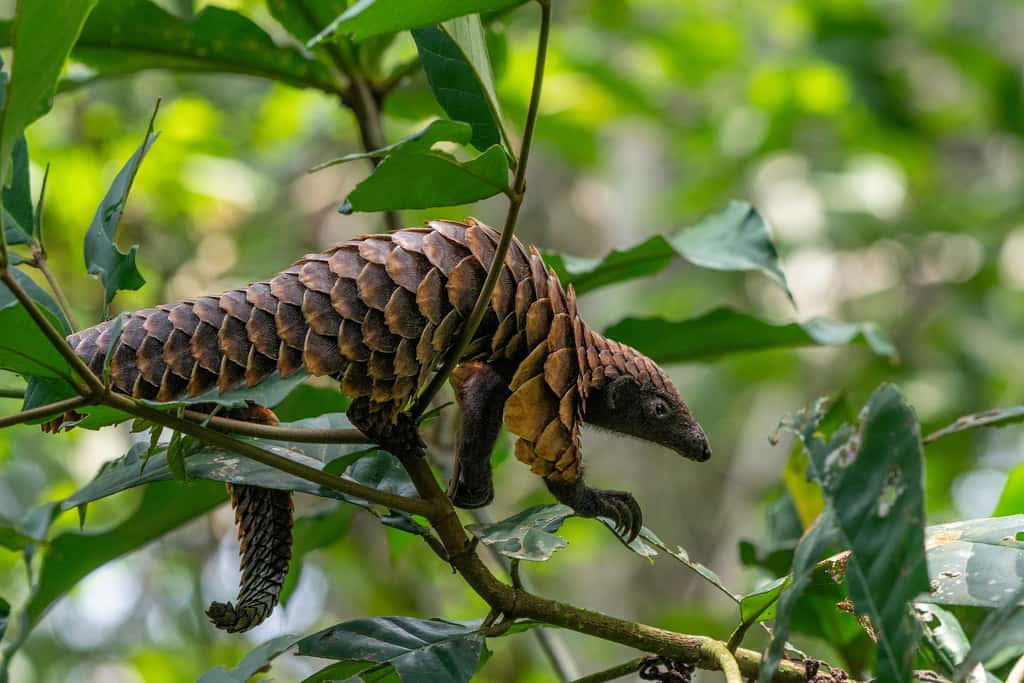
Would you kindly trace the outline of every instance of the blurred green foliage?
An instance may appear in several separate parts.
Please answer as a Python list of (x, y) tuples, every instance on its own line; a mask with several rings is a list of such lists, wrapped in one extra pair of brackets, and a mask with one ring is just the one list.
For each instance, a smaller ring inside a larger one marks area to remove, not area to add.
[[(571, 1), (559, 2), (520, 236), (549, 250), (593, 259), (695, 223), (736, 197), (749, 200), (768, 218), (795, 303), (758, 273), (715, 273), (675, 260), (654, 278), (619, 284), (581, 297), (581, 311), (597, 330), (629, 316), (684, 319), (725, 304), (781, 323), (821, 316), (879, 323), (898, 348), (899, 363), (860, 347), (781, 349), (671, 367), (673, 376), (710, 437), (716, 458), (702, 466), (642, 444), (585, 436), (589, 476), (596, 484), (633, 490), (660, 537), (712, 568), (733, 591), (745, 593), (787, 570), (807, 502), (784, 470), (790, 449), (767, 442), (780, 418), (820, 395), (841, 391), (859, 407), (882, 380), (899, 383), (927, 433), (966, 413), (1024, 403), (1024, 198), (1024, 96), (1020, 40), (1024, 9), (1017, 2), (817, 0)], [(221, 290), (279, 271), (297, 256), (384, 226), (379, 214), (340, 215), (334, 210), (369, 171), (364, 161), (306, 175), (306, 169), (330, 158), (363, 151), (352, 116), (332, 95), (251, 76), (150, 71), (90, 81), (86, 55), (70, 66), (52, 112), (27, 128), (34, 189), (50, 166), (42, 224), (51, 266), (84, 324), (101, 319), (104, 288), (86, 275), (80, 248), (97, 206), (123, 163), (138, 147), (157, 97), (164, 101), (155, 127), (162, 133), (140, 169), (119, 227), (119, 245), (139, 244), (137, 263), (147, 286), (118, 294), (112, 307), (123, 311)], [(233, 667), (252, 646), (284, 633), (304, 633), (357, 617), (392, 614), (480, 618), (485, 606), (412, 537), (380, 526), (361, 511), (339, 520), (328, 501), (299, 496), (299, 514), (328, 518), (338, 538), (307, 538), (302, 575), (283, 609), (245, 638), (211, 633), (201, 611), (210, 600), (230, 594), (237, 577), (231, 515), (225, 507), (90, 575), (49, 612), (12, 664), (13, 681), (192, 681), (214, 666)], [(736, 622), (736, 605), (669, 559), (650, 564), (625, 551), (600, 525), (570, 519), (561, 532), (571, 543), (552, 560), (526, 569), (542, 594), (667, 628), (727, 638)], [(924, 485), (929, 524), (987, 516), (1024, 513), (1020, 482), (1024, 431), (1016, 425), (953, 435), (928, 446)], [(0, 431), (0, 518), (18, 520), (39, 503), (66, 497), (130, 445), (126, 429), (46, 438), (31, 426)], [(535, 16), (525, 8), (491, 17), (486, 36), (502, 108), (517, 138), (532, 78)], [(416, 70), (385, 101), (385, 137), (396, 142), (442, 113), (421, 70)], [(857, 667), (867, 642), (854, 619), (821, 624), (805, 609), (790, 640), (813, 655), (842, 662), (837, 652), (807, 632), (823, 633)], [(521, 636), (495, 652), (480, 681), (551, 681), (550, 669), (531, 641)], [(496, 518), (550, 500), (533, 476), (513, 460), (499, 466)], [(156, 504), (138, 489), (90, 504), (87, 533), (131, 523), (138, 506)], [(596, 670), (633, 656), (627, 649), (567, 633), (566, 640), (581, 671)], [(505, 205), (499, 197), (469, 207), (402, 211), (403, 224), (472, 214), (500, 225)], [(23, 603), (29, 590), (20, 554), (1, 551), (0, 596), (14, 606)], [(271, 2), (237, 0), (221, 5), (242, 12), (282, 45), (290, 41)], [(186, 512), (214, 502), (207, 481), (150, 491)], [(418, 54), (410, 35), (379, 45), (373, 66), (382, 76)], [(314, 669), (287, 655), (274, 664), (277, 680), (299, 680)], [(166, 0), (159, 4), (187, 21), (208, 4)], [(75, 515), (59, 516), (50, 539), (78, 528)], [(452, 418), (441, 415), (436, 432), (444, 438)], [(763, 634), (751, 629), (746, 645), (763, 645)], [(1, 398), (6, 414), (17, 411), (18, 401)], [(1013, 468), (1013, 489), (999, 496)], [(111, 65), (92, 54), (92, 68)]]

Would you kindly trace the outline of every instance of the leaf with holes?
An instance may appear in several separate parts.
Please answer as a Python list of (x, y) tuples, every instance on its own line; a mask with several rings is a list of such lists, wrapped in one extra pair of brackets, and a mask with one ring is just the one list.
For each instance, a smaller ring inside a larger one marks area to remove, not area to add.
[(930, 658), (932, 663), (949, 675), (953, 674), (959, 664), (963, 661), (969, 650), (970, 644), (964, 630), (954, 614), (938, 606), (924, 603), (915, 603), (914, 607), (915, 615), (922, 627), (924, 645), (922, 654)]
[(299, 655), (353, 662), (373, 662), (371, 669), (379, 670), (392, 666), (404, 682), (427, 681), (434, 683), (468, 683), (476, 669), (482, 653), (484, 637), (476, 627), (439, 620), (426, 620), (407, 617), (379, 617), (353, 620), (336, 625), (299, 641), (298, 648)]
[(537, 561), (546, 561), (558, 550), (568, 545), (566, 541), (555, 533), (566, 519), (574, 514), (571, 508), (561, 504), (532, 507), (501, 521), (490, 524), (473, 524), (466, 527), (478, 539), (504, 556), (514, 559)]
[(851, 551), (845, 571), (856, 614), (869, 618), (877, 638), (878, 654), (874, 673), (881, 682), (908, 680), (912, 673), (914, 648), (921, 631), (907, 604), (928, 588), (928, 569), (925, 558), (923, 455), (919, 428), (915, 414), (894, 385), (883, 385), (868, 399), (857, 426), (843, 425), (826, 439), (819, 429), (826, 407), (822, 401), (783, 422), (783, 428), (794, 431), (810, 455), (809, 472), (823, 490), (841, 545)]

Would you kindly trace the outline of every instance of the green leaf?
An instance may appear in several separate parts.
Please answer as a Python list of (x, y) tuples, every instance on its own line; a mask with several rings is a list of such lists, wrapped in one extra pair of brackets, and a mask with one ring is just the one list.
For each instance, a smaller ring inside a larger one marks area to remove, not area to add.
[(302, 383), (293, 388), (285, 398), (274, 406), (274, 411), (281, 422), (291, 422), (328, 413), (344, 413), (350, 404), (350, 399), (342, 394), (336, 386), (324, 387), (312, 385), (308, 383)]
[[(223, 449), (203, 444), (193, 443), (184, 454), (190, 478), (301, 492), (348, 502), (368, 510), (385, 524), (411, 533), (422, 534), (426, 530), (405, 513), (396, 511), (382, 511), (379, 507), (267, 466)], [(366, 455), (367, 447), (361, 444), (319, 444), (295, 443), (240, 437), (272, 452), (319, 469), (326, 469), (334, 463), (356, 454), (363, 456), (351, 467), (347, 477), (360, 483), (403, 495), (415, 495), (415, 489), (397, 459), (385, 452), (377, 451), (375, 455)], [(69, 509), (149, 482), (164, 481), (174, 478), (167, 455), (167, 446), (161, 446), (147, 458), (149, 443), (137, 443), (123, 456), (105, 463), (95, 478), (62, 503), (62, 509)], [(351, 428), (347, 418), (341, 414), (331, 414), (281, 425), (296, 428), (323, 429)]]
[(826, 407), (822, 401), (783, 422), (783, 426), (798, 435), (810, 455), (809, 474), (821, 485), (842, 545), (852, 551), (845, 571), (856, 614), (869, 618), (877, 636), (878, 650), (875, 674), (882, 683), (910, 680), (914, 649), (921, 631), (908, 609), (908, 602), (928, 589), (928, 567), (925, 560), (923, 454), (917, 417), (894, 385), (883, 385), (872, 395), (862, 411), (858, 427), (842, 426), (826, 441), (819, 429)]
[[(370, 662), (337, 662), (313, 674), (301, 682), (304, 683), (336, 683), (340, 681), (344, 683), (350, 683), (354, 681), (362, 681), (366, 683), (402, 683), (393, 667), (388, 666), (378, 669)], [(375, 670), (362, 676), (357, 675), (371, 668), (372, 666)]]
[(1024, 406), (1016, 406), (1008, 408), (995, 409), (967, 415), (961, 417), (951, 424), (925, 437), (924, 442), (930, 443), (949, 435), (972, 429), (984, 427), (1000, 427), (1024, 421)]
[(4, 599), (0, 597), (0, 642), (3, 639), (10, 619), (10, 604)]
[[(0, 330), (4, 331), (0, 338), (0, 368), (27, 376), (39, 376), (52, 378), (69, 376), (71, 371), (65, 360), (38, 328), (25, 309), (5, 285), (0, 284)], [(60, 309), (49, 294), (18, 269), (11, 269), (14, 278), (58, 331), (68, 332), (69, 326)]]
[(563, 504), (535, 506), (503, 520), (490, 524), (472, 524), (466, 527), (475, 537), (501, 554), (512, 559), (543, 561), (550, 559), (554, 552), (569, 545), (566, 541), (555, 533), (567, 518), (574, 514), (572, 509)]
[(1007, 598), (1024, 587), (1024, 513), (1012, 516), (984, 519), (976, 519), (928, 527), (926, 545), (931, 588), (918, 596), (917, 601), (944, 605), (986, 607), (991, 608), (1003, 604)]
[(715, 270), (734, 271), (759, 270), (774, 281), (792, 298), (765, 220), (754, 207), (744, 202), (732, 201), (723, 212), (708, 217), (695, 226), (668, 236), (656, 235), (639, 244), (624, 250), (614, 250), (602, 259), (588, 259), (545, 252), (545, 260), (558, 274), (564, 285), (572, 284), (579, 295), (604, 286), (654, 274), (668, 266), (678, 256), (695, 265)]
[(309, 41), (323, 28), (347, 9), (349, 2), (345, 0), (267, 0), (266, 4), (271, 15), (297, 40), (302, 43)]
[(36, 545), (45, 543), (44, 539), (33, 537), (25, 533), (25, 530), (18, 524), (10, 520), (0, 518), (0, 545), (13, 551), (20, 551), (30, 545)]
[(14, 49), (10, 81), (6, 88), (0, 134), (0, 185), (6, 186), (7, 162), (12, 150), (21, 138), (25, 127), (50, 110), (57, 83), (65, 60), (97, 0), (67, 0), (61, 3), (59, 11), (55, 11), (52, 3), (36, 0), (23, 0), (18, 3), (17, 14), (12, 28), (7, 34)]
[(748, 623), (754, 621), (765, 621), (774, 619), (777, 607), (777, 602), (782, 591), (790, 584), (792, 578), (788, 576), (778, 578), (759, 589), (743, 596), (740, 600), (740, 611), (741, 621)]
[(809, 585), (817, 567), (817, 563), (836, 542), (839, 535), (831, 509), (826, 509), (819, 518), (816, 523), (801, 540), (795, 550), (789, 585), (782, 591), (779, 597), (771, 638), (764, 651), (758, 678), (758, 683), (770, 683), (784, 652), (795, 607), (802, 594)]
[(272, 661), (297, 643), (303, 637), (285, 634), (272, 639), (251, 650), (235, 668), (227, 670), (223, 667), (218, 667), (205, 673), (198, 679), (197, 683), (246, 683), (258, 673), (265, 670)]
[(397, 209), (431, 208), (469, 203), (505, 192), (510, 192), (508, 184), (508, 159), (500, 146), (492, 146), (475, 158), (462, 162), (447, 152), (432, 148), (437, 142), (447, 141), (464, 144), (470, 141), (472, 129), (467, 123), (439, 120), (431, 123), (421, 132), (387, 148), (361, 155), (350, 155), (338, 161), (348, 161), (369, 156), (388, 155), (367, 178), (360, 183), (347, 198), (339, 210), (343, 213)]
[(34, 241), (32, 233), (36, 220), (32, 200), (29, 171), (29, 161), (27, 143), (23, 134), (14, 146), (12, 152), (12, 172), (10, 184), (2, 189), (3, 205), (3, 224), (4, 234), (8, 244), (30, 244)]
[(820, 345), (865, 344), (878, 355), (895, 359), (897, 352), (890, 339), (874, 323), (847, 323), (818, 319), (800, 323), (774, 324), (723, 306), (686, 320), (670, 321), (659, 317), (643, 318), (628, 317), (606, 329), (604, 334), (617, 341), (634, 347), (660, 363), (678, 363), (708, 360), (735, 353)]
[(1020, 638), (1024, 630), (1024, 584), (1019, 589), (1002, 602), (1000, 606), (988, 615), (974, 634), (972, 647), (958, 667), (953, 681), (963, 681), (978, 663), (985, 663), (987, 668), (995, 668), (1024, 654), (1024, 641)]
[[(207, 6), (190, 18), (184, 19), (170, 13), (149, 0), (102, 0), (85, 24), (72, 52), (72, 59), (85, 65), (91, 70), (89, 74), (61, 82), (62, 89), (74, 88), (98, 79), (133, 74), (148, 68), (207, 73), (234, 73), (255, 76), (285, 83), (299, 88), (312, 87), (333, 94), (341, 94), (343, 87), (323, 64), (302, 54), (298, 50), (277, 45), (262, 28), (241, 14), (221, 7)], [(10, 22), (0, 22), (0, 47), (9, 46)]]
[(376, 35), (395, 33), (405, 30), (434, 25), (456, 17), (477, 13), (485, 13), (507, 9), (521, 4), (526, 0), (359, 0), (336, 18), (307, 44), (311, 47), (337, 34), (350, 35), (355, 39), (360, 40)]
[[(30, 628), (36, 624), (57, 599), (63, 596), (79, 581), (95, 569), (140, 547), (212, 509), (228, 499), (223, 486), (208, 482), (195, 482), (184, 495), (180, 485), (173, 482), (152, 483), (146, 489), (138, 509), (125, 521), (106, 531), (100, 532), (67, 532), (52, 540), (45, 553), (36, 588), (23, 609), (23, 617)], [(63, 509), (73, 508), (64, 502)]]
[(496, 95), (483, 27), (479, 15), (474, 14), (457, 18), (434, 27), (414, 29), (412, 35), (416, 43), (422, 64), (437, 101), (451, 119), (468, 123), (472, 126), (471, 144), (480, 151), (508, 141), (502, 129), (500, 106)]
[(992, 514), (993, 518), (1020, 514), (1024, 514), (1024, 464), (1020, 464), (1009, 471), (1006, 482), (995, 509)]
[(963, 661), (969, 650), (970, 644), (958, 619), (950, 612), (936, 605), (917, 603), (914, 606), (915, 614), (922, 627), (923, 640), (927, 647), (924, 652), (930, 655), (933, 661), (947, 674), (953, 674), (959, 664)]
[(353, 620), (339, 624), (307, 637), (298, 643), (299, 655), (347, 661), (360, 661), (393, 666), (401, 679), (407, 683), (426, 681), (433, 683), (467, 683), (471, 678), (479, 661), (484, 639), (482, 634), (474, 627), (438, 620), (425, 620), (406, 617), (380, 617)]
[(327, 546), (340, 539), (348, 528), (352, 515), (351, 507), (339, 504), (335, 507), (296, 519), (293, 528), (292, 556), (291, 565), (280, 594), (280, 603), (285, 605), (297, 586), (301, 575), (305, 556), (311, 552)]
[(119, 250), (115, 241), (117, 229), (133, 182), (143, 159), (159, 134), (153, 132), (156, 110), (148, 125), (145, 139), (117, 175), (100, 204), (85, 236), (84, 245), (85, 264), (90, 275), (99, 276), (104, 287), (104, 309), (108, 306), (118, 290), (137, 290), (146, 284), (135, 263), (138, 246), (133, 245), (127, 254)]

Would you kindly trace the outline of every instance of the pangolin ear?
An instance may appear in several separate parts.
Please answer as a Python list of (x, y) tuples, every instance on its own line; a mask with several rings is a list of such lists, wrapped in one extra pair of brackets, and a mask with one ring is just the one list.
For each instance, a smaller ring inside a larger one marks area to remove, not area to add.
[(614, 379), (609, 385), (607, 389), (607, 394), (609, 407), (614, 411), (625, 407), (635, 400), (640, 386), (639, 382), (634, 378), (628, 375), (623, 375)]

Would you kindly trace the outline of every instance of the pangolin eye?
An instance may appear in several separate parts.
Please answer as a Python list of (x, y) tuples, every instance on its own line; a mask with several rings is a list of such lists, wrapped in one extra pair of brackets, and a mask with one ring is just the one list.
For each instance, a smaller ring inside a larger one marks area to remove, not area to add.
[(668, 407), (664, 401), (658, 400), (654, 403), (653, 409), (654, 415), (658, 418), (663, 418), (668, 415)]

